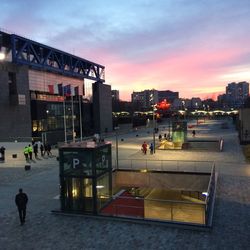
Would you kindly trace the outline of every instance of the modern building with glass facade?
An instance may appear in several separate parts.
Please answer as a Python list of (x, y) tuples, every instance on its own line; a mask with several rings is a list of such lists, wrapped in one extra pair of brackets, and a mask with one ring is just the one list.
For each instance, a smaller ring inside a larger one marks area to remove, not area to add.
[(105, 67), (98, 64), (45, 45), (16, 35), (0, 31), (0, 111), (1, 115), (0, 140), (5, 141), (19, 140), (26, 141), (32, 138), (46, 139), (49, 143), (55, 143), (59, 141), (71, 140), (96, 133), (102, 133), (112, 131), (112, 107), (111, 86), (104, 84), (104, 75)]

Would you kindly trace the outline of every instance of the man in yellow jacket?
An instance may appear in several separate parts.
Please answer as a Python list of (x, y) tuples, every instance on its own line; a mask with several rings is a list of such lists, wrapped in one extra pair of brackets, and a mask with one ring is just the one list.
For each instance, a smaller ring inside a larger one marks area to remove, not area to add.
[(32, 160), (32, 156), (33, 150), (32, 146), (29, 144), (28, 148), (28, 152), (30, 160)]
[(28, 146), (25, 146), (24, 151), (23, 150), (26, 161), (28, 161), (29, 151), (29, 150)]

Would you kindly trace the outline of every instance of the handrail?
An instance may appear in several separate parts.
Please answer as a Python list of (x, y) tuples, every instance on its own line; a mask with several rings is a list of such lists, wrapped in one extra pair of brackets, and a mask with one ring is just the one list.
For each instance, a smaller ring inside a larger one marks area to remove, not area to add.
[[(115, 199), (119, 199), (130, 200), (134, 200), (134, 199), (138, 200), (151, 201), (164, 202), (173, 204), (174, 203), (188, 204), (197, 205), (205, 205), (205, 202), (201, 201), (201, 203), (197, 203), (188, 201), (174, 200), (169, 200), (155, 199), (151, 199), (143, 198), (139, 196), (131, 197), (122, 196), (119, 196), (114, 198)], [(113, 199), (113, 196), (112, 197)]]
[(205, 203), (207, 203), (209, 198), (210, 198), (210, 190), (212, 185), (213, 177), (214, 179), (215, 169), (215, 164), (213, 164), (211, 172), (211, 174), (208, 186), (206, 200), (205, 198)]

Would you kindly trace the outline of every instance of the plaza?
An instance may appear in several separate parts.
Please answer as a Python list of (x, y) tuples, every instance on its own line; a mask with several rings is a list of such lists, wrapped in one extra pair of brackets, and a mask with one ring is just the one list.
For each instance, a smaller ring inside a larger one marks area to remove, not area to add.
[[(6, 162), (0, 164), (0, 193), (1, 197), (0, 210), (0, 241), (1, 249), (143, 249), (201, 249), (247, 249), (250, 244), (250, 228), (249, 224), (250, 216), (250, 164), (246, 163), (238, 139), (238, 134), (230, 120), (228, 120), (228, 129), (221, 129), (222, 120), (206, 120), (204, 124), (199, 124), (196, 128), (196, 139), (211, 139), (223, 137), (224, 147), (222, 152), (214, 151), (184, 150), (156, 150), (155, 154), (142, 155), (141, 144), (145, 141), (149, 144), (152, 140), (152, 135), (147, 128), (141, 128), (137, 130), (123, 131), (118, 131), (118, 144), (119, 168), (126, 167), (131, 168), (131, 162), (143, 162), (149, 166), (151, 161), (172, 161), (172, 169), (168, 169), (167, 165), (164, 170), (175, 170), (184, 171), (190, 161), (190, 166), (198, 171), (206, 167), (206, 163), (214, 162), (218, 176), (218, 181), (212, 228), (210, 231), (202, 231), (188, 230), (166, 226), (117, 221), (106, 219), (98, 219), (79, 216), (70, 216), (56, 215), (50, 212), (59, 208), (59, 164), (56, 158), (59, 154), (57, 149), (52, 149), (53, 157), (40, 157), (36, 162), (32, 162), (30, 171), (24, 171), (25, 160), (22, 153), (25, 143), (0, 143), (6, 147)], [(27, 223), (23, 226), (19, 225), (18, 213), (13, 200), (20, 187), (29, 195), (29, 201), (27, 211)], [(116, 163), (116, 149), (115, 145), (116, 139), (115, 134), (107, 134), (105, 140), (112, 142), (112, 162), (114, 168)], [(165, 127), (163, 123), (159, 128), (159, 133), (164, 133)], [(191, 131), (188, 131), (188, 138), (192, 138)], [(17, 154), (17, 158), (12, 158), (12, 154)]]

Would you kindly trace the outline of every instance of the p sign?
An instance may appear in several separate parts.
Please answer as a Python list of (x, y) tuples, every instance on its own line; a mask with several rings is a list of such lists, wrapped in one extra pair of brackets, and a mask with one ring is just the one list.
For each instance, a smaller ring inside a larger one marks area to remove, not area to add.
[(76, 158), (73, 158), (73, 168), (77, 168), (75, 167), (80, 164), (80, 160)]

